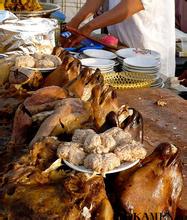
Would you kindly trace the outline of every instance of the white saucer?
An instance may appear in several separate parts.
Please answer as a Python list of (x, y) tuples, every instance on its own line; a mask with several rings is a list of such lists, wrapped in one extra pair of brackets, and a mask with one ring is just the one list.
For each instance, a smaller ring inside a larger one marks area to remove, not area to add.
[(98, 49), (86, 49), (88, 50), (84, 50), (83, 53), (87, 56), (95, 58), (108, 59), (114, 59), (118, 56), (116, 54), (109, 51)]
[[(122, 164), (118, 167), (110, 171), (108, 171), (104, 174), (110, 174), (120, 172), (128, 169), (136, 165), (139, 161), (140, 160), (137, 160), (133, 162), (126, 162)], [(71, 168), (77, 171), (87, 173), (94, 173), (94, 171), (86, 168), (83, 166), (77, 166), (72, 164), (65, 160), (64, 159), (64, 163)], [(100, 173), (95, 172), (95, 173), (100, 174)]]
[(106, 59), (90, 58), (87, 58), (79, 60), (81, 61), (82, 65), (90, 67), (99, 67), (103, 68), (112, 67), (115, 65), (115, 61)]
[(121, 49), (117, 51), (116, 52), (117, 55), (122, 58), (126, 58), (135, 56), (139, 55), (146, 56), (144, 55), (148, 56), (150, 55), (155, 57), (156, 59), (160, 60), (160, 53), (157, 52), (152, 50), (147, 49), (131, 48), (123, 48), (125, 49)]

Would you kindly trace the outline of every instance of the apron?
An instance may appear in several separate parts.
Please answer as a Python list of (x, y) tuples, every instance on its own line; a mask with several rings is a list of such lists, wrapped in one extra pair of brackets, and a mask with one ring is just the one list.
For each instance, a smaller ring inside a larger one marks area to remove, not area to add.
[[(161, 73), (168, 77), (171, 77), (175, 75), (175, 9), (174, 0), (142, 0), (142, 3), (145, 9), (137, 13), (122, 22), (108, 27), (108, 32), (117, 37), (121, 42), (133, 48), (137, 48), (154, 50), (160, 53), (161, 57)], [(120, 0), (109, 0), (109, 10), (116, 6), (116, 5), (120, 3)]]

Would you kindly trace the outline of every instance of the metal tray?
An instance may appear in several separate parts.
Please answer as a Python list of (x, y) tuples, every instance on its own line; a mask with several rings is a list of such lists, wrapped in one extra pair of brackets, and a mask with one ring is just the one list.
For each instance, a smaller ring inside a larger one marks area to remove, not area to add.
[(13, 13), (18, 17), (20, 18), (21, 17), (41, 17), (45, 16), (49, 15), (48, 16), (52, 13), (58, 10), (60, 10), (60, 6), (52, 3), (41, 3), (40, 1), (40, 3), (43, 8), (43, 10), (37, 11), (10, 11)]

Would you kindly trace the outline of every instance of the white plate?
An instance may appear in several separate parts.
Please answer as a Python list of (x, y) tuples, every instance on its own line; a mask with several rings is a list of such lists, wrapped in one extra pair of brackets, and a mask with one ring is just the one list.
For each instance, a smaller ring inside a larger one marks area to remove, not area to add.
[(8, 56), (9, 55), (1, 54), (0, 52), (0, 59), (7, 58)]
[(160, 62), (154, 58), (152, 57), (134, 56), (136, 57), (130, 57), (123, 60), (125, 66), (127, 64), (128, 66), (142, 68), (156, 68), (160, 66)]
[(35, 68), (27, 67), (23, 67), (31, 70), (40, 71), (44, 73), (49, 72), (50, 72), (56, 69), (58, 67), (46, 68)]
[(116, 52), (116, 53), (119, 57), (124, 58), (133, 57), (139, 55), (145, 56), (146, 54), (146, 56), (149, 55), (147, 56), (151, 55), (155, 57), (156, 59), (160, 60), (160, 54), (158, 52), (151, 50), (146, 49), (132, 48), (123, 48), (125, 49), (121, 49), (117, 51)]
[[(140, 160), (137, 160), (133, 162), (126, 162), (122, 164), (118, 167), (110, 171), (108, 171), (104, 174), (110, 174), (120, 172), (128, 169), (136, 165), (139, 161)], [(77, 171), (87, 173), (94, 173), (94, 171), (86, 168), (83, 166), (77, 166), (72, 164), (65, 160), (64, 159), (64, 163), (71, 168)]]
[(91, 57), (105, 59), (114, 59), (118, 56), (116, 54), (109, 51), (97, 49), (86, 49), (88, 50), (84, 50), (83, 53), (88, 56)]
[(122, 69), (125, 70), (132, 72), (148, 73), (155, 74), (159, 72), (159, 69), (147, 69), (149, 70), (145, 69), (141, 69), (131, 68), (124, 66), (123, 65)]
[(162, 78), (157, 79), (155, 82), (152, 83), (151, 87), (155, 87), (153, 88), (159, 87), (163, 87), (164, 83)]
[(83, 59), (79, 60), (81, 61), (82, 65), (90, 67), (99, 67), (104, 68), (111, 67), (115, 65), (115, 61), (106, 59), (89, 58), (88, 58)]

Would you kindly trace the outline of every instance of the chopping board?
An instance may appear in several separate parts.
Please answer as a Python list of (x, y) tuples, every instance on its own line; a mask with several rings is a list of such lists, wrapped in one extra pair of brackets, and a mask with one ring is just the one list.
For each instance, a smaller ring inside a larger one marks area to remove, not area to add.
[(136, 109), (142, 114), (144, 122), (144, 140), (146, 147), (151, 151), (159, 144), (163, 142), (168, 142), (173, 144), (177, 146), (181, 149), (181, 157), (183, 162), (184, 188), (180, 204), (180, 208), (187, 210), (187, 101), (178, 96), (173, 92), (167, 89), (149, 89), (133, 89), (118, 91), (118, 99), (120, 105), (125, 104)]

